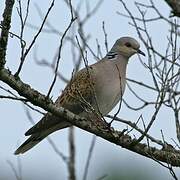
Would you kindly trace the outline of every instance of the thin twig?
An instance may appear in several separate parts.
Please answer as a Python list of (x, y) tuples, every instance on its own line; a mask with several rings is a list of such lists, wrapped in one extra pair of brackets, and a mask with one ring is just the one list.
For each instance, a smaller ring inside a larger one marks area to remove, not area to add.
[(76, 180), (76, 174), (75, 167), (76, 169), (75, 159), (76, 155), (75, 157), (75, 143), (74, 139), (75, 141), (74, 136), (74, 127), (70, 127), (69, 130), (69, 153), (68, 168), (68, 172), (69, 180)]
[(20, 64), (16, 73), (15, 72), (15, 76), (19, 76), (19, 74), (22, 68), (25, 61), (25, 59), (28, 54), (35, 43), (37, 38), (39, 37), (40, 33), (41, 33), (47, 18), (52, 9), (54, 5), (54, 1), (56, 0), (52, 0), (52, 2), (49, 8), (48, 9), (48, 10), (39, 29), (38, 32), (37, 32), (29, 46), (24, 53), (22, 58), (21, 59)]
[(49, 97), (52, 90), (55, 84), (57, 77), (57, 73), (59, 65), (60, 60), (61, 58), (61, 54), (63, 43), (63, 41), (68, 31), (71, 27), (73, 23), (77, 18), (78, 17), (74, 17), (72, 10), (72, 7), (71, 0), (69, 0), (70, 9), (71, 13), (71, 20), (69, 24), (65, 30), (60, 40), (59, 50), (58, 51), (58, 55), (56, 63), (55, 72), (53, 80), (51, 85), (47, 94), (47, 97)]
[(81, 179), (86, 180), (88, 175), (88, 171), (90, 163), (93, 153), (94, 147), (95, 147), (96, 137), (97, 136), (93, 135), (92, 140), (90, 145), (88, 154), (86, 162), (84, 171), (83, 176), (83, 178)]

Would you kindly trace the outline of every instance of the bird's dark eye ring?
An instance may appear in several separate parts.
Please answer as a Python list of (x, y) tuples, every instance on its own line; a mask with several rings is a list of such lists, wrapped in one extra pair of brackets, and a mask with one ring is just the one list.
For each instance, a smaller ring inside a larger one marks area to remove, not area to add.
[(127, 42), (126, 44), (125, 42), (125, 46), (130, 47), (131, 47), (131, 44)]

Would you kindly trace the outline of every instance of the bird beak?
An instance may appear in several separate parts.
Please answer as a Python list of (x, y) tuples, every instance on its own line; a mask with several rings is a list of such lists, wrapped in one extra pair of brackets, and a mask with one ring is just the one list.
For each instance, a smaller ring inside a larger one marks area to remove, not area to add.
[(138, 53), (144, 56), (146, 56), (144, 52), (143, 52), (139, 49), (138, 48), (137, 53)]

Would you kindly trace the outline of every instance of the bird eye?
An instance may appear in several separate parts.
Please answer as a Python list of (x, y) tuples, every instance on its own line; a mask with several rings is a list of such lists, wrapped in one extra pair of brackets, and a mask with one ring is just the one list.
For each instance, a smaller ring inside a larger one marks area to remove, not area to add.
[(126, 44), (125, 42), (125, 46), (130, 47), (131, 47), (131, 44), (127, 42)]

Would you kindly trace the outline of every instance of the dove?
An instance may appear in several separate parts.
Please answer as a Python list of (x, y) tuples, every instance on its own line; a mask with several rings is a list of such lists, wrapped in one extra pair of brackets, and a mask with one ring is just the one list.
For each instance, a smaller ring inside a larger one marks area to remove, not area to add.
[[(102, 117), (108, 114), (117, 104), (121, 100), (125, 90), (126, 82), (126, 71), (128, 62), (131, 56), (138, 53), (144, 56), (146, 55), (140, 50), (140, 45), (137, 40), (131, 37), (120, 37), (115, 43), (111, 49), (106, 55), (106, 56), (97, 62), (82, 69), (73, 76), (65, 88), (55, 102), (56, 107), (63, 107), (80, 116), (86, 118), (97, 119), (91, 114), (96, 114), (102, 116)], [(69, 122), (62, 118), (62, 119), (48, 112), (42, 118), (42, 119), (25, 133), (26, 136), (31, 136), (15, 151), (15, 155), (24, 153), (33, 147), (49, 135), (54, 132), (58, 130), (72, 126)]]

